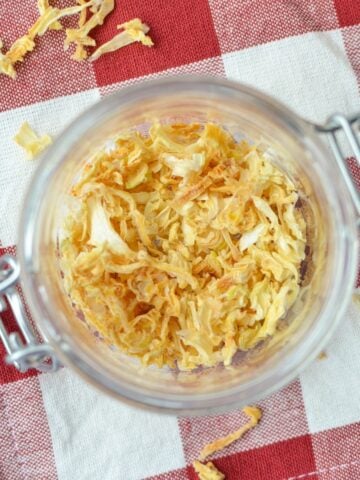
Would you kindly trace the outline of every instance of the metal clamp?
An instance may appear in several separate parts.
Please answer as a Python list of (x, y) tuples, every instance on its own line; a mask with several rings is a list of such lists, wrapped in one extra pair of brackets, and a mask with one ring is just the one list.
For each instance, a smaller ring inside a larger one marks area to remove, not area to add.
[[(19, 265), (15, 258), (7, 254), (0, 257), (0, 339), (4, 345), (7, 354), (6, 359), (7, 364), (12, 364), (21, 372), (25, 372), (30, 369), (34, 368), (44, 372), (53, 372), (57, 370), (60, 365), (51, 346), (45, 343), (40, 343), (36, 337), (35, 333), (26, 313), (22, 300), (16, 287), (19, 281), (20, 271)], [(22, 336), (17, 332), (8, 333), (1, 317), (1, 313), (8, 309), (11, 309)]]
[(346, 157), (341, 148), (338, 137), (339, 133), (343, 133), (350, 147), (353, 155), (360, 166), (360, 112), (349, 117), (347, 117), (341, 114), (333, 114), (328, 120), (325, 125), (315, 125), (316, 130), (320, 133), (326, 133), (328, 137), (334, 156), (350, 194), (359, 218), (360, 218), (360, 194), (350, 173), (346, 161)]

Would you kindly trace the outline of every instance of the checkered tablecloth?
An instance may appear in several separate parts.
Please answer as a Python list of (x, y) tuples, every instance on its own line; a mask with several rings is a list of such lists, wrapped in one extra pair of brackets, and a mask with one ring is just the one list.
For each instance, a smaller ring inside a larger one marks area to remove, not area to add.
[[(306, 118), (320, 122), (335, 111), (350, 113), (360, 109), (359, 95), (360, 77), (360, 0), (118, 0), (116, 10), (94, 34), (99, 44), (107, 40), (116, 32), (116, 25), (137, 16), (150, 25), (155, 47), (151, 49), (137, 44), (103, 57), (93, 64), (73, 62), (63, 50), (63, 33), (53, 31), (38, 40), (36, 49), (19, 67), (16, 82), (0, 75), (0, 253), (16, 251), (17, 227), (25, 190), (37, 163), (26, 161), (22, 152), (12, 139), (22, 122), (27, 121), (39, 132), (57, 135), (77, 114), (102, 97), (128, 84), (148, 78), (183, 73), (201, 73), (238, 79), (280, 99)], [(86, 384), (66, 368), (57, 373), (40, 375), (33, 371), (23, 376), (0, 361), (0, 480), (188, 480), (197, 478), (191, 464), (204, 444), (241, 426), (246, 420), (240, 409), (218, 417), (176, 418), (135, 410), (103, 395)], [(360, 311), (354, 302), (350, 307), (332, 342), (326, 349), (327, 357), (317, 361), (289, 386), (259, 403), (264, 413), (262, 422), (242, 439), (214, 457), (214, 463), (231, 480), (360, 480)], [(37, 17), (36, 0), (0, 0), (0, 35), (6, 47), (25, 32)], [(12, 316), (4, 314), (8, 327), (13, 325)]]

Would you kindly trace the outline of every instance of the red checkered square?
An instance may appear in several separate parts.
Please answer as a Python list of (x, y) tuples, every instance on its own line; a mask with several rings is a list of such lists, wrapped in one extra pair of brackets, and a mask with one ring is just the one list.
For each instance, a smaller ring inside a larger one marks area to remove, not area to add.
[[(17, 79), (13, 80), (3, 75), (0, 76), (1, 93), (0, 98), (0, 111), (50, 99), (56, 97), (75, 93), (84, 90), (96, 87), (96, 83), (92, 65), (86, 62), (80, 63), (71, 60), (69, 51), (65, 53), (63, 45), (65, 36), (64, 31), (49, 31), (42, 37), (38, 37), (36, 41), (36, 48), (26, 56), (24, 62), (16, 64)], [(26, 33), (28, 29), (34, 22), (38, 16), (36, 4), (33, 0), (24, 0), (20, 2), (11, 2), (11, 9), (9, 2), (5, 1), (0, 2), (0, 15), (1, 37), (6, 49), (10, 47), (13, 41)], [(76, 16), (62, 21), (67, 25), (75, 25)]]
[[(263, 445), (308, 433), (307, 423), (300, 383), (296, 381), (282, 390), (260, 402), (259, 405), (263, 412), (263, 416), (259, 424), (245, 435), (242, 439), (234, 443), (225, 450), (213, 455), (213, 459), (232, 453), (249, 450)], [(237, 429), (247, 421), (247, 417), (239, 409), (223, 415), (179, 419), (179, 423), (183, 444), (186, 462), (191, 464), (198, 456), (204, 445)]]
[[(358, 84), (360, 93), (360, 47), (359, 49), (360, 41), (360, 25), (355, 25), (355, 26), (342, 29), (342, 34), (345, 47), (350, 63), (354, 71)], [(358, 109), (359, 104), (354, 105), (354, 112), (356, 108)], [(358, 9), (360, 15), (360, 4), (358, 1)]]
[(325, 431), (312, 435), (312, 442), (319, 480), (360, 480), (360, 423), (356, 423), (350, 425)]
[(238, 1), (234, 0), (209, 0), (210, 7), (212, 12), (215, 26), (221, 47), (222, 53), (233, 51), (312, 31), (322, 31), (339, 27), (335, 9), (332, 0), (301, 0), (294, 2), (279, 0)]
[[(4, 360), (6, 355), (5, 348), (0, 340), (0, 385), (3, 384), (12, 382), (37, 375), (39, 373), (33, 369), (25, 373), (20, 373), (14, 366), (6, 364)], [(0, 314), (3, 322), (8, 332), (18, 331), (14, 317), (11, 311), (9, 309)], [(16, 247), (12, 247), (4, 248), (0, 247), (0, 256), (6, 253), (8, 254), (15, 255), (16, 253)]]
[(319, 478), (314, 472), (316, 466), (312, 448), (311, 439), (310, 435), (303, 435), (295, 438), (254, 449), (246, 452), (241, 452), (217, 459), (214, 464), (220, 471), (224, 473), (227, 480), (300, 480), (309, 478), (316, 480)]
[(38, 378), (29, 378), (21, 381), (5, 385), (0, 385), (0, 480), (20, 480), (24, 479), (31, 480), (56, 480), (57, 476), (51, 438), (43, 403)]
[(341, 27), (355, 25), (360, 23), (360, 5), (358, 0), (334, 0), (334, 2), (336, 9), (339, 21)]
[(196, 62), (200, 60), (219, 55), (220, 50), (207, 0), (181, 0), (154, 0), (150, 2), (145, 2), (141, 0), (134, 0), (130, 2), (118, 2), (117, 8), (102, 27), (96, 31), (95, 35), (98, 45), (110, 39), (117, 33), (116, 26), (135, 17), (139, 17), (151, 27), (150, 34), (156, 46), (149, 48), (139, 44), (134, 44), (102, 57), (94, 63), (94, 67), (98, 84), (102, 86), (136, 77), (145, 75), (181, 65)]

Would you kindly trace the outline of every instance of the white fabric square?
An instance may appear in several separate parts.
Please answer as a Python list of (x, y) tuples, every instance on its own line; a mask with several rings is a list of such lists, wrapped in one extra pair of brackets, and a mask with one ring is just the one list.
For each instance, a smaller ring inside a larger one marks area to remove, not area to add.
[(300, 376), (310, 433), (314, 433), (324, 430), (338, 427), (359, 421), (360, 413), (360, 307), (352, 303), (345, 317), (326, 350), (326, 358), (316, 361), (304, 372)]
[(259, 89), (283, 102), (297, 113), (307, 119), (320, 123), (324, 122), (329, 115), (336, 112), (347, 113), (354, 112), (358, 107), (358, 88), (355, 75), (346, 54), (340, 30), (325, 32), (314, 32), (284, 39), (242, 50), (222, 55), (227, 77), (241, 81)]
[(61, 97), (35, 104), (6, 111), (0, 113), (0, 168), (1, 172), (0, 183), (1, 200), (0, 205), (0, 245), (9, 246), (16, 244), (19, 219), (21, 213), (24, 196), (31, 178), (39, 163), (40, 157), (27, 161), (25, 151), (15, 143), (13, 139), (23, 122), (27, 121), (34, 130), (40, 135), (49, 134), (54, 138), (61, 132), (66, 125), (85, 109), (101, 97), (98, 89), (93, 89), (69, 96)]
[(59, 480), (139, 480), (146, 477), (186, 466), (177, 420), (175, 416), (167, 416), (135, 409), (111, 398), (89, 386), (67, 369), (63, 369), (55, 374), (40, 375), (40, 382), (43, 394), (43, 398), (53, 442), (53, 447)]
[(101, 95), (107, 95), (113, 93), (127, 87), (147, 81), (179, 75), (202, 75), (223, 77), (225, 74), (221, 56), (216, 56), (191, 63), (171, 68), (158, 72), (139, 77), (135, 77), (127, 80), (107, 85), (101, 87)]

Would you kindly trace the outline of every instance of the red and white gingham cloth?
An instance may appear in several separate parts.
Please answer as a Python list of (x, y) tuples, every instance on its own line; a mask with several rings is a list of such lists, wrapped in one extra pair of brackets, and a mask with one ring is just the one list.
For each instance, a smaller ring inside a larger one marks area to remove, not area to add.
[[(320, 122), (335, 111), (350, 113), (360, 109), (359, 95), (360, 75), (360, 0), (118, 0), (116, 9), (94, 35), (100, 44), (116, 33), (116, 25), (137, 16), (150, 25), (155, 47), (150, 49), (137, 44), (103, 57), (93, 64), (72, 62), (63, 50), (63, 32), (50, 32), (40, 39), (36, 49), (18, 68), (18, 78), (15, 82), (0, 75), (0, 252), (15, 252), (18, 220), (24, 192), (37, 163), (25, 161), (23, 152), (11, 140), (25, 119), (40, 133), (58, 134), (77, 114), (103, 96), (129, 83), (147, 78), (180, 73), (204, 73), (238, 79), (280, 99), (306, 118)], [(53, 374), (39, 375), (35, 372), (22, 375), (0, 362), (0, 480), (188, 480), (197, 478), (191, 464), (204, 444), (239, 427), (246, 420), (240, 409), (224, 415), (202, 418), (175, 418), (135, 410), (105, 396), (84, 383), (67, 368)], [(215, 456), (215, 465), (231, 480), (360, 480), (360, 317), (358, 307), (352, 304), (327, 351), (327, 359), (317, 361), (292, 384), (261, 402), (263, 418), (260, 424), (242, 439)], [(37, 17), (36, 0), (0, 0), (0, 35), (6, 47), (25, 32)], [(7, 325), (14, 324), (11, 316), (5, 314)], [(360, 179), (353, 161), (354, 173)]]

